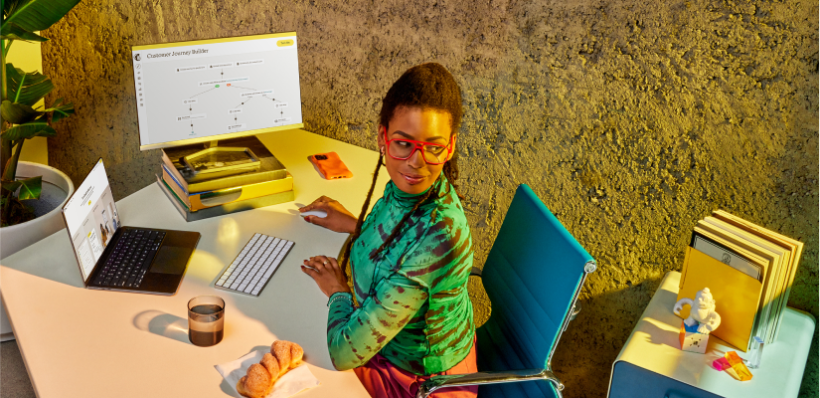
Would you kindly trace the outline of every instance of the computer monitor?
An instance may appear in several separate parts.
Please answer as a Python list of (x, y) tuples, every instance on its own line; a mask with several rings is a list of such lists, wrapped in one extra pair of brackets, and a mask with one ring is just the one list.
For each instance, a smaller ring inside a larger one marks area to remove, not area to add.
[(141, 150), (145, 150), (219, 140), (303, 127), (302, 119), (296, 32), (138, 46), (131, 47)]

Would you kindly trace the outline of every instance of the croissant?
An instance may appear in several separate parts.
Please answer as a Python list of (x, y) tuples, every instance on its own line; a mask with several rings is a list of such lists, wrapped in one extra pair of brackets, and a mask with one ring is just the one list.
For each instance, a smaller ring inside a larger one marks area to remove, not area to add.
[(236, 387), (238, 392), (243, 396), (250, 398), (264, 398), (270, 393), (276, 380), (283, 375), (290, 369), (297, 367), (302, 363), (302, 358), (304, 354), (302, 347), (295, 343), (287, 341), (278, 340), (273, 343), (271, 347), (271, 352), (264, 355), (260, 363), (254, 364), (249, 367), (247, 374), (239, 380)]

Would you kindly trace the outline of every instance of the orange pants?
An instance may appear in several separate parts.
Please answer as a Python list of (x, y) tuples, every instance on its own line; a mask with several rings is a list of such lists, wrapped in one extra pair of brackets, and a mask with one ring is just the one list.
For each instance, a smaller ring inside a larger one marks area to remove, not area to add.
[[(474, 343), (466, 358), (447, 371), (426, 376), (421, 376), (413, 374), (395, 366), (378, 353), (364, 365), (353, 370), (356, 374), (372, 398), (414, 398), (421, 383), (433, 376), (472, 373), (477, 372), (476, 359), (476, 348)], [(467, 386), (465, 387), (446, 388), (430, 395), (429, 398), (473, 398), (477, 396), (478, 386)]]

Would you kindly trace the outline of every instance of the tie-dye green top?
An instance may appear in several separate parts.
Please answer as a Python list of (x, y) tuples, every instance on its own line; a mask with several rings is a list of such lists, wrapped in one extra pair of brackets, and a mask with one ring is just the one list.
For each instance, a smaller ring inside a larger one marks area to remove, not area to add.
[(331, 297), (328, 324), (328, 348), (334, 365), (339, 371), (361, 366), (378, 353), (398, 367), (418, 375), (428, 375), (448, 370), (465, 358), (472, 347), (475, 330), (472, 305), (468, 295), (467, 284), (473, 258), (470, 230), (460, 201), (453, 187), (442, 174), (432, 188), (437, 191), (406, 222), (392, 244), (383, 250), (374, 261), (369, 256), (379, 248), (405, 213), (409, 212), (421, 195), (406, 194), (389, 181), (383, 197), (377, 202), (363, 224), (362, 232), (351, 250), (351, 264), (357, 308), (350, 299), (336, 299), (336, 295), (350, 295), (338, 292)]

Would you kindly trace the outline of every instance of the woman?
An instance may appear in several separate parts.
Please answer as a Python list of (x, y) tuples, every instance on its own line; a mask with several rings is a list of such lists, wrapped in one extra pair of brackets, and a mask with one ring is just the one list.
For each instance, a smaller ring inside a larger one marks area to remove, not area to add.
[[(340, 232), (352, 233), (340, 264), (333, 257), (317, 256), (304, 261), (303, 269), (329, 298), (328, 346), (334, 366), (340, 370), (353, 369), (372, 397), (413, 397), (421, 383), (432, 375), (476, 372), (472, 307), (467, 291), (467, 282), (473, 259), (469, 227), (454, 185), (457, 174), (455, 145), (462, 113), (460, 89), (448, 71), (439, 64), (424, 64), (409, 69), (392, 86), (385, 97), (380, 115), (378, 143), (381, 153), (367, 198), (358, 220), (338, 202), (323, 196), (300, 211), (319, 209), (327, 212), (326, 218), (306, 217), (306, 221)], [(392, 179), (370, 214), (365, 217), (382, 163)], [(433, 397), (476, 397), (477, 387), (444, 390)], [(349, 261), (354, 293), (349, 290), (344, 270)]]

